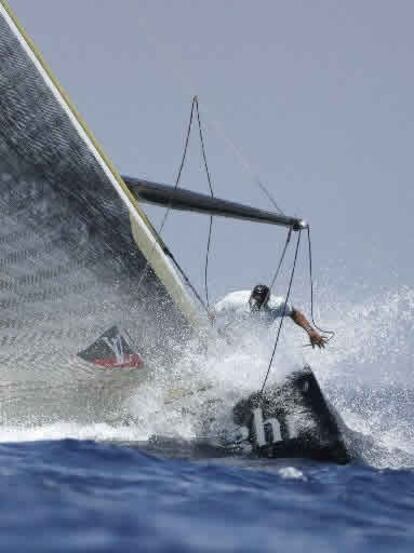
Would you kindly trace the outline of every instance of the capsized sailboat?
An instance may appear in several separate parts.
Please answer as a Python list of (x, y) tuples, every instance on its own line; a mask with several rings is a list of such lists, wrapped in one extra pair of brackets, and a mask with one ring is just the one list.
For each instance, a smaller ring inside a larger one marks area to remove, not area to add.
[(4, 422), (26, 418), (34, 411), (37, 423), (44, 418), (66, 417), (65, 406), (70, 405), (70, 410), (94, 415), (94, 399), (101, 401), (109, 389), (112, 400), (104, 402), (107, 409), (118, 406), (124, 390), (120, 384), (124, 378), (139, 378), (140, 373), (174, 358), (177, 343), (183, 343), (194, 331), (209, 323), (197, 298), (183, 278), (178, 264), (142, 210), (139, 203), (147, 201), (170, 207), (285, 226), (298, 231), (306, 225), (302, 220), (139, 179), (120, 176), (63, 90), (5, 0), (0, 0), (0, 328), (0, 390)]

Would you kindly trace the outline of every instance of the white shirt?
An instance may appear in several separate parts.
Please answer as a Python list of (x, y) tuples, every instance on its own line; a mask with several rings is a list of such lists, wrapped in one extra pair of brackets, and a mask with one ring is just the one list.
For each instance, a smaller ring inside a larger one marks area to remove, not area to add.
[(252, 311), (249, 304), (251, 294), (251, 290), (243, 290), (230, 293), (215, 304), (215, 314), (218, 322), (222, 322), (224, 324), (235, 321), (243, 321), (249, 319), (259, 323), (270, 325), (278, 318), (282, 316), (285, 308), (285, 316), (291, 316), (293, 311), (292, 307), (285, 302), (285, 298), (272, 295), (271, 296), (267, 305), (256, 311)]

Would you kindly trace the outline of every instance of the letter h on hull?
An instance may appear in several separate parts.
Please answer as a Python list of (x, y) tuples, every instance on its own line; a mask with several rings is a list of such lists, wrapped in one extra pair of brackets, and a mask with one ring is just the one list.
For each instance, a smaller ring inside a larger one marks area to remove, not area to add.
[(267, 435), (270, 433), (270, 443), (278, 442), (283, 440), (281, 435), (280, 424), (276, 418), (269, 418), (265, 420), (263, 418), (263, 413), (261, 408), (257, 408), (253, 410), (253, 423), (256, 439), (256, 443), (258, 447), (262, 447), (268, 445)]

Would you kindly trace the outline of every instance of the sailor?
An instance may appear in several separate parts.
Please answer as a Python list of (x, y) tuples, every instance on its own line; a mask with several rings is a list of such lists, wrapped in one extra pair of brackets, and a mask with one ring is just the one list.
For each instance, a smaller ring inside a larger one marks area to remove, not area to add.
[(249, 325), (252, 320), (259, 324), (271, 325), (276, 319), (285, 316), (289, 317), (307, 333), (312, 347), (324, 348), (326, 343), (326, 338), (321, 335), (316, 329), (314, 329), (302, 312), (286, 303), (285, 298), (271, 295), (269, 287), (263, 284), (259, 284), (254, 287), (252, 291), (247, 290), (232, 292), (227, 295), (216, 304), (211, 315), (212, 320), (217, 322), (222, 331), (226, 331), (233, 323), (237, 322), (242, 323), (247, 321)]

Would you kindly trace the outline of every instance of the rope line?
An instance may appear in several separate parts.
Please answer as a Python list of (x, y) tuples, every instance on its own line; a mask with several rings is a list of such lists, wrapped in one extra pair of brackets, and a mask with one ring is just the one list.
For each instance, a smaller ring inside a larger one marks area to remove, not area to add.
[(255, 181), (257, 185), (262, 191), (267, 198), (268, 198), (270, 202), (279, 214), (284, 215), (286, 215), (285, 214), (280, 207), (274, 198), (274, 197), (270, 192), (268, 188), (262, 182), (258, 177), (257, 178), (256, 176)]
[[(181, 90), (186, 95), (193, 95), (195, 90), (197, 90), (193, 77), (186, 69), (181, 60), (177, 55), (172, 54), (171, 48), (167, 48), (155, 33), (146, 19), (140, 14), (137, 21), (141, 33), (153, 50), (161, 63), (162, 69), (170, 72)], [(267, 188), (258, 176), (259, 172), (255, 164), (253, 164), (231, 138), (222, 121), (217, 118), (217, 117), (207, 105), (203, 102), (203, 109), (206, 125), (211, 128), (214, 127), (216, 132), (231, 149), (237, 158), (240, 167), (242, 167), (249, 179), (259, 187), (280, 214), (284, 214)]]
[(208, 308), (210, 307), (209, 294), (208, 279), (209, 259), (210, 255), (211, 243), (213, 223), (213, 217), (211, 214), (210, 218), (208, 235), (206, 249), (204, 267), (204, 288), (206, 300), (206, 304)]
[[(192, 100), (190, 115), (188, 123), (184, 147), (175, 181), (174, 190), (176, 190), (179, 186), (187, 157), (188, 150), (194, 118), (194, 112), (196, 112), (202, 156), (211, 197), (214, 198), (214, 193), (212, 183), (211, 175), (208, 164), (200, 114), (198, 97), (194, 96)], [(163, 244), (163, 252), (168, 255), (191, 290), (206, 312), (209, 313), (209, 305), (208, 272), (213, 223), (213, 216), (210, 214), (210, 220), (206, 250), (204, 273), (204, 287), (206, 302), (201, 298), (201, 296), (192, 282), (176, 259), (167, 247)], [(157, 232), (160, 237), (171, 211), (171, 200), (165, 211)], [(148, 258), (137, 285), (138, 290), (147, 274), (150, 267)], [(153, 250), (156, 248), (154, 243)]]
[[(190, 137), (193, 123), (194, 111), (196, 104), (196, 97), (194, 97), (192, 102), (189, 120), (187, 130), (185, 141), (184, 148), (180, 163), (179, 168), (175, 182), (174, 189), (175, 191), (179, 186), (187, 155)], [(164, 227), (167, 219), (171, 210), (171, 201), (166, 210), (158, 231), (158, 234), (162, 235), (161, 234)]]
[(290, 278), (289, 283), (282, 314), (278, 328), (275, 340), (274, 345), (270, 359), (267, 370), (262, 386), (260, 394), (262, 393), (266, 385), (277, 349), (282, 328), (286, 313), (286, 311), (291, 291), (298, 257), (299, 247), (301, 239), (301, 231), (299, 231), (296, 246), (294, 258)]
[(288, 231), (288, 232), (283, 250), (276, 270), (273, 277), (269, 287), (270, 291), (272, 290), (279, 275), (280, 270), (287, 250), (290, 242), (292, 232), (292, 228), (290, 227)]
[[(284, 213), (268, 189), (259, 177), (256, 171), (241, 150), (229, 136), (226, 132), (222, 123), (221, 123), (216, 119), (210, 118), (210, 122), (207, 118), (207, 124), (213, 125), (215, 127), (217, 134), (219, 134), (223, 140), (233, 151), (240, 165), (249, 177), (261, 190), (271, 203), (278, 213), (284, 215)], [(209, 115), (209, 110), (204, 107), (204, 109)]]
[[(197, 96), (195, 96), (193, 100), (196, 106), (199, 135), (203, 159), (206, 174), (211, 197), (214, 198), (214, 191), (213, 191), (211, 175), (208, 164), (202, 127), (200, 115), (199, 105)], [(210, 254), (211, 243), (213, 223), (213, 215), (210, 215), (209, 229), (208, 234), (205, 258), (204, 269), (204, 287), (207, 307), (209, 308), (210, 304), (209, 298), (208, 277), (209, 260)]]
[(190, 288), (206, 312), (209, 315), (209, 309), (201, 297), (196, 288), (192, 283), (187, 275), (173, 255), (169, 249), (165, 247), (164, 249), (164, 253), (169, 256), (180, 273), (186, 283)]
[[(192, 103), (185, 141), (184, 148), (175, 182), (174, 189), (178, 189), (187, 155), (194, 115), (194, 111), (196, 104), (196, 97), (194, 97)], [(208, 309), (201, 297), (187, 275), (174, 257), (165, 245), (161, 244), (162, 249), (172, 260), (187, 284), (193, 292), (195, 296), (199, 301), (203, 308), (208, 312)], [(171, 201), (165, 211), (157, 233), (160, 237), (163, 230), (171, 210)], [(150, 267), (148, 257), (137, 284), (137, 290), (139, 290), (145, 278), (148, 274)], [(155, 252), (156, 243), (155, 242), (152, 248), (151, 255)]]
[(313, 267), (313, 259), (312, 252), (311, 235), (310, 228), (308, 225), (307, 229), (308, 249), (309, 268), (310, 290), (310, 303), (311, 321), (314, 326), (317, 330), (323, 334), (326, 334), (330, 336), (327, 340), (328, 342), (335, 337), (335, 332), (331, 330), (325, 330), (321, 328), (316, 324), (314, 314), (314, 290)]

